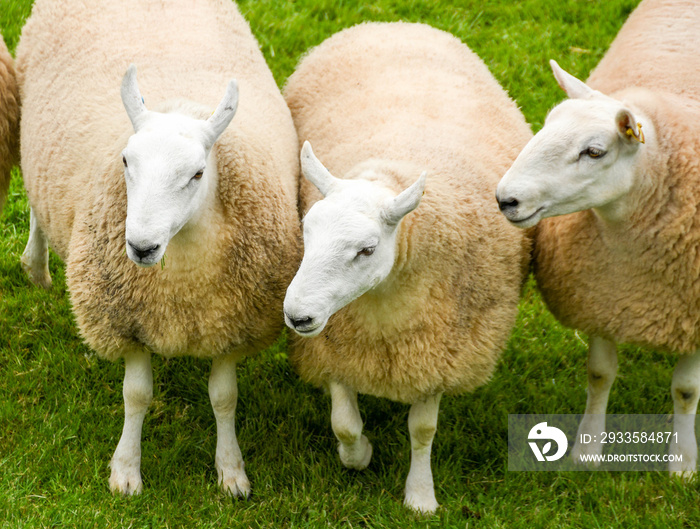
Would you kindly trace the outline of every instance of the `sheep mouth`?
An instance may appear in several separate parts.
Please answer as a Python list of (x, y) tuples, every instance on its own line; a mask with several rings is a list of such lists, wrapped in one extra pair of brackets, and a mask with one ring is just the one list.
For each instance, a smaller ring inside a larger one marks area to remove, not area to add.
[(158, 261), (156, 260), (144, 259), (140, 259), (136, 258), (131, 260), (138, 266), (142, 268), (149, 268), (155, 265)]
[(318, 333), (316, 329), (302, 331), (302, 330), (295, 329), (295, 332), (299, 335), (303, 337), (313, 337), (317, 335)]
[(310, 328), (304, 328), (302, 329), (298, 328), (294, 328), (294, 331), (299, 335), (305, 338), (308, 338), (316, 336), (322, 331), (325, 326), (325, 322)]
[(519, 219), (514, 219), (508, 218), (509, 222), (516, 226), (525, 228), (530, 227), (536, 224), (541, 219), (537, 216), (545, 209), (543, 205), (530, 215), (526, 217)]
[(157, 256), (139, 257), (135, 255), (131, 255), (127, 251), (127, 257), (136, 265), (141, 268), (148, 268), (152, 267), (161, 261), (161, 256)]

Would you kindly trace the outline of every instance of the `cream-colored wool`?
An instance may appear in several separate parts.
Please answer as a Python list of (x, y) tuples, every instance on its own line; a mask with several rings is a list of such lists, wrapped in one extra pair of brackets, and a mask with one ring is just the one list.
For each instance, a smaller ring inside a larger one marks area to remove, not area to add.
[(19, 162), (19, 140), (20, 106), (19, 93), (15, 76), (14, 62), (0, 34), (0, 211), (1, 213), (8, 192), (12, 167)]
[(534, 254), (537, 282), (549, 309), (564, 324), (616, 342), (627, 342), (681, 352), (694, 352), (700, 345), (700, 213), (698, 208), (700, 188), (700, 63), (700, 5), (694, 2), (645, 0), (629, 18), (604, 58), (589, 79), (588, 85), (624, 103), (634, 112), (638, 112), (650, 119), (657, 134), (639, 148), (645, 158), (646, 175), (632, 190), (629, 200), (638, 204), (634, 213), (623, 224), (605, 223), (590, 210), (545, 219), (538, 224)]
[(700, 4), (695, 0), (644, 0), (627, 19), (605, 56), (591, 74), (587, 82), (589, 86), (609, 95), (614, 92), (634, 86), (649, 88), (656, 91), (666, 91), (695, 98), (700, 97), (700, 34)]
[[(366, 23), (341, 32), (308, 53), (290, 78), (284, 90), (301, 142), (309, 139), (319, 160), (337, 177), (354, 178), (364, 169), (373, 168), (377, 179), (398, 193), (412, 184), (425, 169), (428, 173), (425, 194), (418, 208), (404, 218), (399, 228), (397, 257), (391, 274), (379, 285), (334, 314), (320, 335), (314, 338), (290, 338), (290, 358), (303, 378), (319, 386), (333, 380), (365, 393), (409, 403), (442, 392), (469, 391), (487, 381), (515, 320), (520, 289), (527, 267), (530, 243), (524, 232), (507, 224), (492, 198), (499, 179), (532, 135), (520, 112), (488, 71), (483, 62), (455, 37), (424, 25), (401, 23), (384, 24)], [(300, 197), (303, 213), (321, 196), (310, 183), (302, 180)]]
[[(102, 356), (113, 360), (128, 351), (148, 350), (167, 356), (188, 354), (207, 358), (229, 353), (238, 356), (254, 353), (272, 343), (283, 326), (282, 305), (285, 289), (294, 274), (299, 258), (297, 199), (298, 175), (297, 139), (290, 114), (248, 26), (233, 2), (226, 0), (124, 0), (120, 1), (36, 0), (17, 51), (18, 73), (23, 100), (22, 163), (28, 198), (51, 245), (66, 264), (67, 281), (74, 312), (82, 337)], [(214, 147), (219, 174), (218, 203), (210, 215), (214, 219), (207, 233), (177, 235), (169, 242), (163, 267), (139, 268), (125, 254), (126, 189), (121, 154), (133, 129), (120, 98), (120, 83), (129, 63), (137, 64), (139, 84), (149, 110), (176, 111), (204, 119), (218, 105), (230, 79), (237, 79), (240, 93), (238, 112)]]

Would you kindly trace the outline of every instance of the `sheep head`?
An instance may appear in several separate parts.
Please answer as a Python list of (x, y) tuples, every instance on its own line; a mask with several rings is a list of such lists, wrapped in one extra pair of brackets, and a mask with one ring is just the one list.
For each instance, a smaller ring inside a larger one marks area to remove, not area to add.
[(305, 142), (301, 155), (302, 174), (326, 196), (310, 208), (303, 221), (304, 255), (301, 265), (287, 291), (284, 303), (285, 320), (288, 326), (304, 337), (316, 336), (322, 331), (331, 315), (366, 292), (380, 284), (391, 272), (395, 259), (397, 230), (403, 217), (419, 205), (425, 185), (425, 172), (413, 184), (398, 195), (380, 184), (366, 180), (342, 180), (334, 177), (315, 156), (309, 143)]
[(147, 110), (137, 84), (135, 66), (131, 64), (124, 77), (121, 89), (122, 100), (135, 132), (130, 138), (122, 154), (127, 192), (126, 249), (128, 257), (139, 266), (153, 266), (162, 258), (169, 242), (182, 228), (198, 218), (205, 208), (217, 184), (216, 164), (209, 159), (212, 147), (231, 121), (237, 109), (238, 93), (236, 81), (231, 81), (222, 100), (208, 120), (201, 120), (177, 113), (160, 113)]
[(501, 211), (512, 224), (522, 228), (534, 226), (543, 218), (594, 208), (603, 216), (618, 218), (626, 213), (624, 199), (633, 187), (637, 162), (644, 139), (642, 124), (647, 132), (651, 126), (643, 116), (637, 116), (623, 103), (594, 90), (559, 67), (555, 61), (550, 62), (558, 83), (570, 98), (559, 104), (549, 113), (542, 128), (524, 148), (499, 183), (496, 196)]

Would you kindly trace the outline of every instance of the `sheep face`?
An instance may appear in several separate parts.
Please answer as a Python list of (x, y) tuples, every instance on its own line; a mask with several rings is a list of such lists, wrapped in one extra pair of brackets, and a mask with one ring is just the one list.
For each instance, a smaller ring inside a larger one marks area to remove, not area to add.
[(286, 324), (302, 336), (309, 337), (316, 336), (322, 331), (331, 315), (383, 281), (392, 270), (396, 251), (396, 236), (401, 219), (419, 204), (425, 184), (425, 173), (415, 183), (397, 196), (390, 190), (376, 183), (365, 180), (341, 180), (333, 177), (314, 156), (307, 141), (302, 152), (302, 172), (326, 197), (312, 206), (303, 221), (304, 257), (297, 273), (287, 291), (284, 303), (284, 311)]
[(129, 139), (127, 146), (122, 153), (127, 192), (126, 243), (128, 257), (141, 266), (151, 266), (161, 259), (171, 238), (204, 209), (210, 188), (216, 186), (215, 162), (207, 163), (208, 151), (192, 132), (196, 132), (196, 124), (188, 117), (172, 115), (158, 115), (154, 113), (150, 118), (147, 125)]
[[(522, 228), (532, 227), (543, 218), (594, 208), (602, 215), (610, 217), (624, 215), (624, 198), (633, 185), (636, 163), (644, 138), (640, 121), (644, 120), (634, 116), (622, 103), (591, 89), (582, 82), (552, 64), (559, 83), (571, 98), (561, 103), (550, 112), (543, 127), (524, 148), (498, 185), (496, 196), (501, 211), (512, 224)], [(649, 127), (645, 121), (643, 130), (648, 131)]]
[(208, 120), (200, 120), (177, 114), (164, 114), (146, 110), (136, 82), (136, 72), (133, 64), (125, 75), (122, 87), (122, 99), (135, 130), (122, 154), (127, 191), (126, 248), (128, 257), (138, 265), (147, 267), (155, 264), (164, 256), (168, 243), (185, 226), (195, 223), (211, 202), (217, 183), (216, 162), (209, 159), (212, 146), (233, 118), (237, 104), (237, 87), (235, 81), (231, 82), (222, 101)]

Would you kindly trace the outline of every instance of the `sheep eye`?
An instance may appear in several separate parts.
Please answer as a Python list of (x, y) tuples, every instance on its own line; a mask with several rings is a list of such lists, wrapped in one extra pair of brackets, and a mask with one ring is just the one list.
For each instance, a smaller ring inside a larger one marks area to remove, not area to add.
[(123, 164), (125, 168), (128, 167), (128, 166), (125, 156), (122, 156), (122, 158)]
[(357, 253), (357, 256), (369, 256), (373, 254), (375, 250), (376, 247), (366, 247), (362, 249)]
[(582, 155), (586, 155), (590, 157), (591, 158), (599, 158), (605, 155), (606, 151), (594, 147), (590, 147), (579, 153)]
[(192, 178), (198, 180), (202, 178), (203, 174), (203, 170), (199, 170)]

